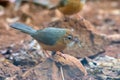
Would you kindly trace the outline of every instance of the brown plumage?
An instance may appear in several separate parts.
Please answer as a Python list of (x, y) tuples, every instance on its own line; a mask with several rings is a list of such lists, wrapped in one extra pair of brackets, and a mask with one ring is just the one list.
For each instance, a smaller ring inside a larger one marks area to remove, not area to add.
[(70, 15), (75, 14), (82, 10), (84, 3), (85, 5), (86, 0), (62, 0), (60, 5), (58, 6), (58, 10), (64, 14), (65, 15)]

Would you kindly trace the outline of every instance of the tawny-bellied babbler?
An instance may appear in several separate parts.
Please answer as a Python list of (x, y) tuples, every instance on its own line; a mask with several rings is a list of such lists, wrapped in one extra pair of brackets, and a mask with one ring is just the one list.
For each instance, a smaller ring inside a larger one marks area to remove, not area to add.
[(82, 10), (83, 7), (86, 1), (87, 0), (61, 0), (58, 6), (57, 5), (58, 10), (64, 14), (65, 15), (71, 15), (77, 13), (81, 10)]
[(80, 19), (84, 19), (77, 13), (80, 12), (83, 8), (83, 7), (86, 2), (86, 0), (60, 0), (58, 4), (52, 8), (50, 9), (57, 9), (64, 15), (70, 15), (77, 14), (77, 15)]
[(42, 46), (43, 50), (47, 50), (55, 52), (58, 51), (62, 51), (67, 47), (69, 47), (75, 44), (81, 45), (80, 44), (80, 42), (77, 36), (72, 33), (72, 30), (63, 28), (58, 28), (50, 27), (39, 30), (36, 30), (26, 25), (21, 23), (16, 22), (14, 23), (13, 23), (9, 26), (11, 27), (19, 30), (30, 35), (36, 40), (37, 40), (40, 45)]
[[(86, 0), (56, 0), (56, 2), (51, 0), (44, 0), (46, 1), (40, 0), (31, 0), (33, 3), (40, 4), (40, 5), (48, 8), (49, 9), (57, 9), (62, 13), (64, 14), (62, 15), (70, 15), (77, 14), (78, 17), (79, 15), (80, 19), (82, 17), (78, 14), (77, 13), (82, 10), (84, 5), (86, 2)], [(16, 0), (15, 4), (16, 3), (15, 9), (16, 7), (17, 9), (20, 5), (22, 1), (25, 1), (23, 0)]]

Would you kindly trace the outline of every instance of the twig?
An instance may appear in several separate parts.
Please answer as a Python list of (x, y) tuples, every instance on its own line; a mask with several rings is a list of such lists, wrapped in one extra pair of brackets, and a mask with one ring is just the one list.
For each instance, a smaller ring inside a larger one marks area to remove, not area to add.
[(62, 66), (60, 66), (61, 76), (62, 76), (62, 80), (65, 80), (63, 72)]

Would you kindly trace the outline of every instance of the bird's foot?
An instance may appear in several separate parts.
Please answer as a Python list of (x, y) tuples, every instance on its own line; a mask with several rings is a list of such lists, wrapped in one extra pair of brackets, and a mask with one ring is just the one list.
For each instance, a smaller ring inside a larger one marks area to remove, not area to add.
[(52, 56), (48, 53), (50, 52), (47, 52), (45, 49), (43, 52), (47, 58), (50, 58)]
[(85, 19), (80, 15), (78, 14), (76, 15), (78, 19), (79, 20), (83, 21)]
[(64, 52), (56, 52), (56, 53), (65, 59), (66, 58), (63, 53)]

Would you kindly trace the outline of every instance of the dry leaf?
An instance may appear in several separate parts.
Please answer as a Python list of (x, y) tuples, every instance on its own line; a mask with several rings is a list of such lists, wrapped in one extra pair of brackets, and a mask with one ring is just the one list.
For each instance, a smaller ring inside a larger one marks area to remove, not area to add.
[(85, 74), (83, 75), (87, 75), (87, 72), (85, 68), (78, 59), (74, 57), (67, 54), (61, 54), (60, 52), (56, 52), (58, 53), (54, 55), (53, 58), (55, 61), (61, 63), (62, 65), (66, 65), (78, 68), (80, 70)]

